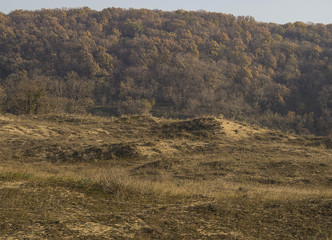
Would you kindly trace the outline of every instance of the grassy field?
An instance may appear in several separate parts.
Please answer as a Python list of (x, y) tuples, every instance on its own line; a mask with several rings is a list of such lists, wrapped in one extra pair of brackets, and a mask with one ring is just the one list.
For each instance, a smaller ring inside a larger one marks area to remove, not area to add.
[(332, 152), (329, 139), (315, 136), (299, 136), (214, 117), (208, 117), (185, 120), (168, 120), (145, 116), (136, 116), (117, 118), (109, 118), (70, 115), (66, 116), (52, 115), (35, 117), (4, 115), (0, 117), (0, 239), (332, 239)]

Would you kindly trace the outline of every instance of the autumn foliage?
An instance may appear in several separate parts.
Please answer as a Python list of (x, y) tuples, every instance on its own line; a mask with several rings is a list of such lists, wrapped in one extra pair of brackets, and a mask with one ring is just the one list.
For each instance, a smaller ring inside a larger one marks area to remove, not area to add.
[(82, 113), (89, 112), (105, 115), (138, 114), (150, 113), (157, 116), (172, 117), (189, 117), (203, 115), (217, 115), (222, 114), (227, 117), (259, 123), (264, 126), (274, 127), (304, 133), (328, 134), (331, 129), (332, 89), (332, 25), (295, 23), (279, 24), (257, 22), (251, 17), (237, 17), (220, 13), (179, 11), (169, 12), (160, 11), (110, 8), (99, 11), (83, 8), (33, 11), (25, 11), (17, 10), (6, 15), (0, 13), (0, 100), (2, 112), (18, 114), (36, 114), (53, 112)]

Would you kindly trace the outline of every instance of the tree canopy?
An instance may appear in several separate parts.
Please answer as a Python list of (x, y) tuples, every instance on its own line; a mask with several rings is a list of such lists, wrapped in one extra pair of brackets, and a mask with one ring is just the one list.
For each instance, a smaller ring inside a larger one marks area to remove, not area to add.
[(83, 113), (88, 111), (101, 114), (139, 114), (150, 113), (158, 116), (171, 117), (190, 117), (210, 114), (251, 121), (267, 126), (294, 130), (300, 133), (329, 134), (332, 124), (332, 25), (295, 23), (281, 24), (255, 22), (253, 17), (236, 17), (231, 15), (201, 11), (193, 12), (180, 10), (171, 12), (164, 11), (109, 8), (101, 11), (83, 8), (31, 11), (16, 10), (8, 14), (0, 14), (0, 102), (2, 111), (17, 114), (35, 114), (53, 112)]

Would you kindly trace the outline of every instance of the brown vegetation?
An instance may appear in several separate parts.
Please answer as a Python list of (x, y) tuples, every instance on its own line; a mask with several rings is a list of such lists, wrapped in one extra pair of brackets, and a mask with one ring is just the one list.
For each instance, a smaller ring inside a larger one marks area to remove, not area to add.
[(223, 118), (207, 117), (183, 120), (160, 119), (148, 116), (132, 116), (117, 118), (108, 118), (73, 115), (51, 115), (32, 117), (26, 116), (2, 115), (0, 119), (0, 239), (331, 239), (332, 209), (332, 153), (326, 138), (308, 135), (300, 137), (279, 131), (273, 131), (241, 122), (233, 122)]
[(14, 11), (6, 15), (0, 13), (0, 111), (14, 114), (73, 113), (90, 113), (107, 116), (127, 114), (152, 114), (159, 117), (181, 118), (223, 114), (229, 119), (246, 120), (265, 126), (305, 134), (312, 133), (322, 135), (328, 135), (332, 125), (331, 110), (332, 85), (331, 84), (332, 72), (331, 55), (332, 25), (295, 23), (281, 25), (256, 22), (253, 17), (237, 17), (220, 13), (179, 11), (171, 12), (132, 9), (126, 10), (112, 8), (96, 11), (86, 8), (80, 9), (61, 9), (34, 11)]

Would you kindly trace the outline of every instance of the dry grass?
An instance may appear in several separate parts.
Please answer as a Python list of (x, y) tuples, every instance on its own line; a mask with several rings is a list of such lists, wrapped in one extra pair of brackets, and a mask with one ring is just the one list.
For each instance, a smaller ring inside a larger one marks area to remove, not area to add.
[(0, 117), (0, 219), (0, 239), (332, 239), (332, 150), (326, 146), (324, 138), (309, 136), (300, 137), (216, 118), (208, 117), (182, 121), (159, 119), (147, 116), (138, 116), (118, 118), (104, 118), (88, 116), (59, 116), (19, 117), (7, 115)]

